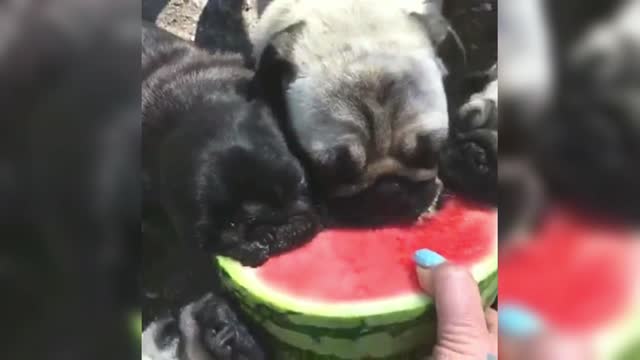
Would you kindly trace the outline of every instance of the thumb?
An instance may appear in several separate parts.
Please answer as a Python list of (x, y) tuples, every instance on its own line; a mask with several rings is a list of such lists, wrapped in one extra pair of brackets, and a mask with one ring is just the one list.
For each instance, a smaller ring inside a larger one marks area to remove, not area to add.
[[(486, 359), (488, 354), (496, 352), (490, 348), (490, 340), (484, 311), (477, 283), (466, 269), (449, 263), (443, 263), (432, 268), (418, 266), (418, 277), (421, 285), (434, 299), (438, 321), (437, 326), (437, 341), (433, 354), (434, 360), (467, 360)], [(416, 252), (416, 261), (421, 265), (420, 256)]]

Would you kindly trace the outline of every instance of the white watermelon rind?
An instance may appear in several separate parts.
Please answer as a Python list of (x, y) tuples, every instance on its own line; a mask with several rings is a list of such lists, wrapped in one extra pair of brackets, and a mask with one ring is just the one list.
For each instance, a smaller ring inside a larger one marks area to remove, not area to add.
[[(273, 338), (278, 359), (354, 359), (361, 358), (384, 359), (416, 359), (423, 355), (415, 351), (429, 348), (429, 342), (435, 341), (435, 312), (432, 300), (424, 295), (407, 295), (381, 301), (357, 301), (346, 303), (323, 303), (297, 299), (270, 288), (257, 277), (255, 269), (245, 267), (230, 258), (217, 257), (220, 266), (222, 282), (229, 291), (234, 294), (244, 312), (261, 325)], [(497, 246), (493, 251), (471, 267), (471, 273), (478, 282), (485, 306), (489, 306), (497, 295), (498, 280), (497, 275)]]

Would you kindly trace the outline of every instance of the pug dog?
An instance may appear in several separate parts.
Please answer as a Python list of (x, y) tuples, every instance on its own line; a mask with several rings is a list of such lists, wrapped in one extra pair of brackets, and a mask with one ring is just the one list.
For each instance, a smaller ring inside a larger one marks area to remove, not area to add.
[(195, 243), (208, 252), (234, 257), (246, 265), (256, 266), (266, 261), (269, 256), (292, 248), (310, 239), (318, 228), (315, 214), (311, 203), (303, 169), (297, 159), (291, 154), (272, 114), (266, 105), (258, 100), (248, 101), (244, 95), (254, 73), (244, 67), (242, 55), (223, 51), (209, 53), (149, 23), (142, 25), (142, 75), (143, 167), (145, 178), (145, 200), (147, 209), (161, 208), (173, 225), (179, 237), (187, 243)]
[(259, 89), (258, 93), (268, 101), (278, 116), (297, 156), (302, 159), (330, 221), (342, 224), (371, 226), (414, 221), (437, 200), (441, 187), (437, 169), (439, 153), (448, 136), (448, 110), (443, 78), (448, 74), (443, 59), (459, 60), (464, 57), (448, 24), (434, 3), (417, 0), (388, 1), (382, 0), (332, 0), (326, 1), (302, 0), (275, 0), (268, 4), (252, 33)]
[[(263, 359), (261, 349), (218, 291), (213, 280), (207, 290), (199, 279), (210, 278), (200, 256), (190, 249), (197, 248), (199, 254), (213, 254), (230, 256), (249, 266), (259, 266), (271, 256), (291, 249), (311, 239), (319, 228), (302, 166), (291, 153), (270, 109), (259, 99), (249, 100), (246, 95), (254, 73), (244, 66), (244, 56), (226, 43), (211, 41), (206, 51), (149, 23), (142, 24), (142, 165), (144, 177), (144, 224), (170, 223), (184, 246), (172, 253), (175, 257), (192, 254), (191, 264), (188, 259), (180, 265), (194, 270), (185, 270), (182, 279), (198, 282), (194, 289), (170, 288), (176, 299), (168, 299), (169, 306), (191, 304), (181, 310), (179, 315), (154, 320), (145, 329), (156, 332), (143, 345), (152, 357), (156, 347), (160, 358), (199, 360), (220, 359)], [(162, 337), (179, 346), (176, 353), (159, 343)], [(216, 294), (195, 301), (205, 290)]]

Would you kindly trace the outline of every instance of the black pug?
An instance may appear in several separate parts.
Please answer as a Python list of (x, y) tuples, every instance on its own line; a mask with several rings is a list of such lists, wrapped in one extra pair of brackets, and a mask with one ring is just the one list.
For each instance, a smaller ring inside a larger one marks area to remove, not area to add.
[(268, 256), (290, 249), (313, 236), (318, 227), (311, 203), (303, 170), (295, 157), (290, 154), (286, 142), (268, 108), (258, 101), (248, 101), (245, 95), (253, 74), (246, 68), (240, 55), (231, 53), (210, 54), (152, 24), (144, 23), (142, 33), (142, 72), (143, 168), (145, 175), (145, 205), (162, 207), (180, 237), (187, 242), (194, 242), (208, 252), (234, 257), (246, 265), (257, 266), (267, 260)]
[[(286, 141), (268, 107), (258, 100), (250, 100), (246, 97), (254, 74), (246, 66), (243, 55), (224, 41), (208, 43), (208, 52), (149, 23), (144, 23), (142, 29), (142, 88), (144, 200), (145, 237), (154, 237), (150, 230), (157, 223), (170, 222), (183, 248), (200, 248), (205, 251), (184, 251), (187, 256), (179, 266), (192, 268), (179, 282), (211, 280), (209, 287), (205, 284), (178, 285), (187, 288), (171, 306), (173, 310), (202, 296), (206, 292), (214, 292), (181, 309), (175, 320), (167, 319), (152, 323), (146, 330), (143, 347), (149, 356), (161, 351), (166, 356), (193, 359), (261, 359), (262, 351), (225, 301), (218, 294), (211, 266), (202, 265), (202, 254), (220, 254), (235, 258), (246, 265), (259, 266), (270, 256), (293, 248), (312, 238), (320, 227), (311, 203), (303, 168), (289, 151)], [(177, 348), (170, 345), (179, 336), (182, 340)], [(183, 290), (164, 287), (163, 291), (178, 292)], [(168, 257), (178, 257), (179, 253), (171, 253)]]

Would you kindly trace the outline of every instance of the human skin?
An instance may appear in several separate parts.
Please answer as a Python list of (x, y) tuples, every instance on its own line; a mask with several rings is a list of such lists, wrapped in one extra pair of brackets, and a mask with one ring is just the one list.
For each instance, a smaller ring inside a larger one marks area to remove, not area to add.
[(433, 360), (459, 360), (492, 359), (491, 355), (498, 355), (501, 360), (587, 360), (593, 358), (586, 341), (540, 330), (525, 337), (511, 335), (505, 331), (499, 333), (498, 320), (498, 312), (493, 309), (484, 310), (476, 282), (465, 268), (448, 263), (432, 255), (429, 266), (419, 264), (416, 268), (420, 285), (426, 293), (434, 298), (438, 320), (438, 340), (433, 353)]

